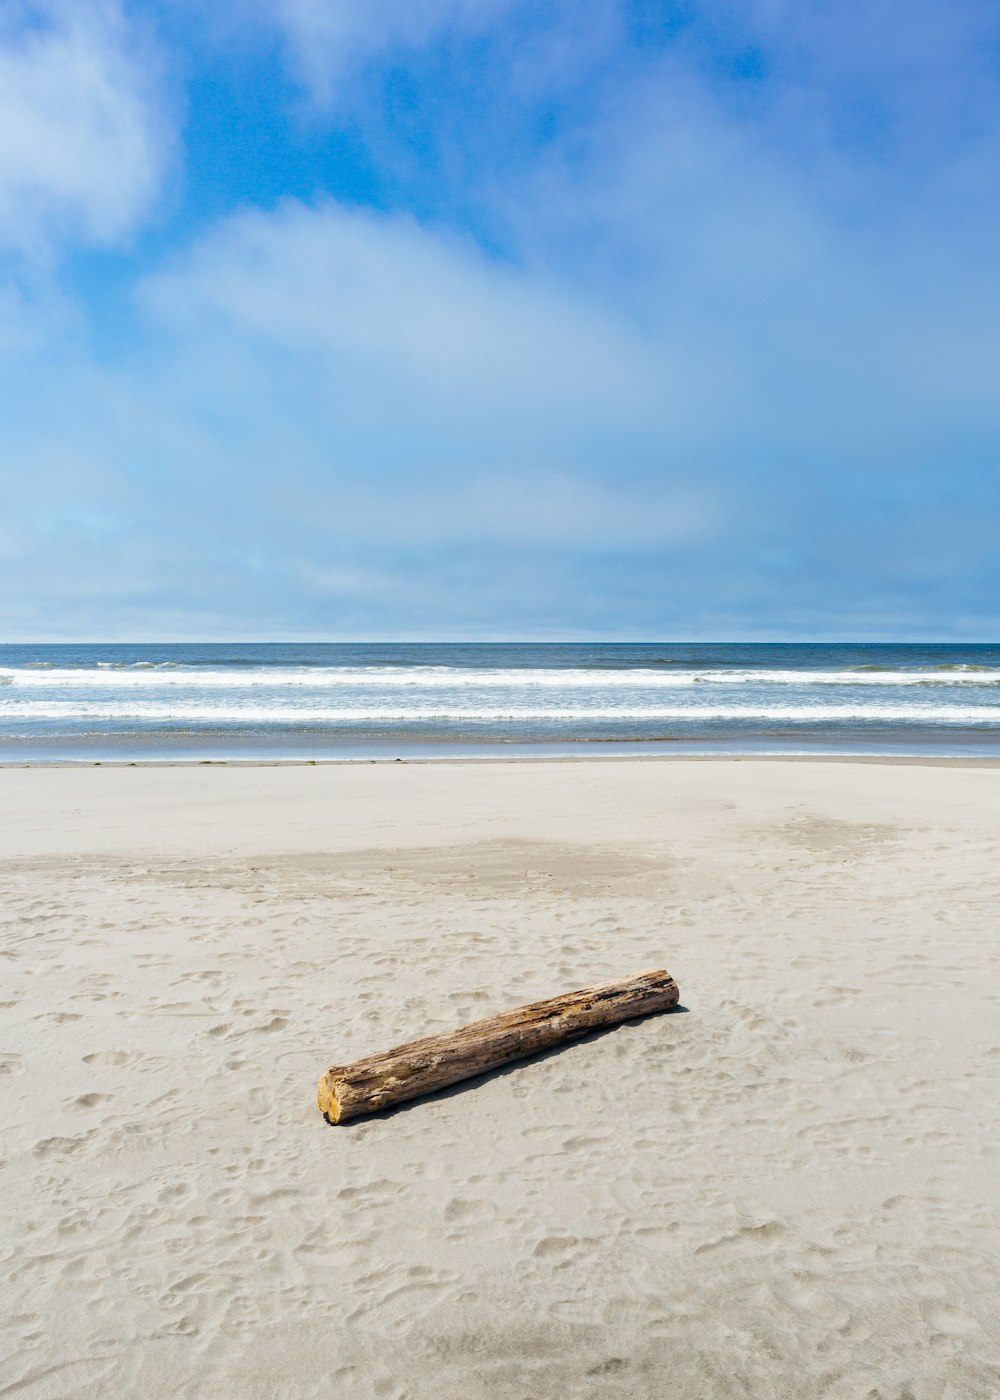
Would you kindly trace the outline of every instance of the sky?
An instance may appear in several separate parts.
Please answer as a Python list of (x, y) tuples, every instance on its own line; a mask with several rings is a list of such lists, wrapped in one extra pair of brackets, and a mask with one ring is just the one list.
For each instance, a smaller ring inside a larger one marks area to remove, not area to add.
[(1000, 8), (988, 0), (500, 0), (0, 0), (0, 641), (252, 639), (998, 639), (1000, 611)]

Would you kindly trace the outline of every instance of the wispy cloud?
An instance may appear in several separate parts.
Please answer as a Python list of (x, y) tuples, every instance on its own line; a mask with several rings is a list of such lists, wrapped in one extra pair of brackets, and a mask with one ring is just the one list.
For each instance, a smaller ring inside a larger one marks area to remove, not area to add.
[(481, 33), (524, 0), (410, 0), (382, 0), (376, 7), (359, 5), (352, 0), (268, 0), (268, 12), (282, 34), (292, 66), (313, 100), (325, 105), (339, 95), (338, 88), (346, 80), (351, 83), (358, 66), (375, 56), (387, 53), (391, 58), (408, 50), (420, 49), (454, 29)]
[(28, 258), (49, 253), (53, 245), (69, 239), (107, 246), (127, 237), (148, 212), (159, 187), (170, 144), (159, 110), (153, 51), (126, 21), (117, 0), (50, 0), (46, 3), (8, 3), (0, 15), (0, 244)]
[(412, 219), (359, 213), (325, 202), (314, 208), (290, 201), (271, 213), (247, 212), (227, 221), (174, 266), (145, 283), (142, 296), (159, 321), (185, 334), (225, 335), (234, 343), (258, 344), (313, 360), (312, 376), (336, 392), (338, 381), (353, 379), (358, 393), (365, 378), (392, 418), (390, 392), (399, 405), (431, 402), (435, 412), (458, 415), (465, 424), (474, 415), (554, 420), (585, 411), (591, 428), (603, 418), (661, 415), (669, 387), (657, 373), (650, 345), (639, 331), (608, 309), (593, 304), (550, 274), (523, 272), (488, 258), (470, 240), (424, 229)]

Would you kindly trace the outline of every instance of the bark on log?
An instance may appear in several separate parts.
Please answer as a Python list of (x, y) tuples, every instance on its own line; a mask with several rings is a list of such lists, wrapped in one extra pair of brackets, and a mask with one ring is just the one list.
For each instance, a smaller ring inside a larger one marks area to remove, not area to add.
[(333, 1065), (318, 1081), (318, 1105), (328, 1122), (334, 1124), (421, 1096), (547, 1048), (582, 1036), (592, 1030), (665, 1010), (678, 1004), (678, 987), (666, 971), (655, 970), (534, 1003), (468, 1025), (454, 1031), (431, 1036), (343, 1065)]

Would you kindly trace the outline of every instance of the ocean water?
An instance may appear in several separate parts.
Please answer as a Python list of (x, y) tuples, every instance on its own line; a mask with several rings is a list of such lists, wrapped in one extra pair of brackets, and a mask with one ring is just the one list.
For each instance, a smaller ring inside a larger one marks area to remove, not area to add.
[(274, 644), (80, 645), (0, 645), (0, 760), (8, 762), (133, 760), (294, 759), (638, 753), (925, 753), (1000, 756), (1000, 645), (836, 644)]

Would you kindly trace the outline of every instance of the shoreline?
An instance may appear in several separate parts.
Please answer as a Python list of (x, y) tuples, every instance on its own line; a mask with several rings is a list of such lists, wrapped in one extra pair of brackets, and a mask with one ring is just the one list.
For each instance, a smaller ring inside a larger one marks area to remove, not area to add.
[(707, 754), (665, 753), (659, 754), (572, 754), (441, 756), (419, 758), (408, 756), (301, 758), (151, 759), (44, 759), (32, 761), (0, 760), (0, 770), (46, 770), (83, 769), (96, 767), (152, 769), (213, 767), (254, 769), (259, 768), (360, 767), (371, 765), (447, 766), (454, 767), (504, 764), (529, 766), (546, 763), (566, 764), (731, 763), (858, 764), (889, 766), (928, 766), (946, 768), (1000, 768), (1000, 757), (938, 754), (732, 753)]

